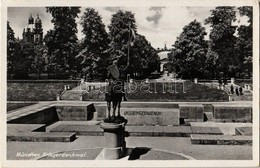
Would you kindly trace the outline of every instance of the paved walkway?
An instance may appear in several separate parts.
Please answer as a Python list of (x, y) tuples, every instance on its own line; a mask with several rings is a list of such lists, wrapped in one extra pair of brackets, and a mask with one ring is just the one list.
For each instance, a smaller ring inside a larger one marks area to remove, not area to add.
[[(202, 160), (245, 160), (252, 159), (252, 146), (242, 145), (244, 146), (236, 145), (195, 145), (191, 144), (190, 138), (174, 137), (127, 137), (126, 140), (127, 147), (130, 148), (143, 147), (172, 152), (179, 153), (189, 156), (195, 159)], [(7, 142), (7, 159), (28, 160), (32, 159), (36, 159), (36, 157), (17, 157), (17, 152), (32, 153), (41, 154), (45, 152), (59, 152), (69, 150), (73, 150), (87, 148), (92, 148), (103, 147), (103, 137), (93, 136), (79, 136), (76, 140), (70, 143), (52, 142)]]

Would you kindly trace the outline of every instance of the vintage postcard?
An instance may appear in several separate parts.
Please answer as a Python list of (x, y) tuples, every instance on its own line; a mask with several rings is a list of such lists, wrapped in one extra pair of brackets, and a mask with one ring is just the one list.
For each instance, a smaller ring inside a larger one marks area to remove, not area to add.
[(215, 2), (208, 0), (129, 0), (125, 1), (113, 0), (84, 1), (4, 0), (1, 4), (1, 108), (1, 166), (6, 168), (31, 167), (259, 167), (259, 2), (255, 0), (220, 0)]

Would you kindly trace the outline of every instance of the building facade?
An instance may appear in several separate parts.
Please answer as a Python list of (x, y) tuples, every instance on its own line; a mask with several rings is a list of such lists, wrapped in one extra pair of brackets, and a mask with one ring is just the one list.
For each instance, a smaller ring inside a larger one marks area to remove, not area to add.
[(40, 19), (38, 14), (37, 17), (34, 22), (34, 19), (31, 14), (30, 17), (28, 19), (28, 23), (23, 30), (23, 40), (24, 42), (35, 43), (42, 43), (43, 37), (43, 32), (41, 19)]

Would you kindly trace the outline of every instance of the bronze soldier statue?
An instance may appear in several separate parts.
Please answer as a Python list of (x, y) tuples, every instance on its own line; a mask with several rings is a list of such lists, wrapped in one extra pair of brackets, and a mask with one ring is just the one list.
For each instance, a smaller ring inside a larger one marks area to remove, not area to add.
[[(116, 114), (116, 108), (118, 108), (118, 113), (117, 118), (119, 118), (121, 117), (120, 112), (120, 110), (122, 98), (124, 98), (124, 101), (126, 101), (126, 99), (124, 87), (124, 81), (120, 79), (119, 80), (120, 74), (117, 65), (117, 61), (114, 61), (112, 65), (108, 67), (108, 74), (109, 82), (107, 88), (107, 90), (105, 96), (105, 100), (107, 101), (108, 115), (108, 120), (111, 121), (112, 121), (116, 119), (115, 112)], [(112, 111), (113, 109), (112, 118), (110, 112), (111, 110), (111, 102), (112, 104)]]

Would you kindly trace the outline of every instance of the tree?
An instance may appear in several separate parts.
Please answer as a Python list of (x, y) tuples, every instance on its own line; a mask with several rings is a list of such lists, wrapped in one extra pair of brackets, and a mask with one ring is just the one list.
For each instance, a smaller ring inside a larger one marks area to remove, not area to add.
[(79, 23), (83, 26), (82, 33), (84, 34), (84, 38), (82, 39), (81, 48), (81, 49), (86, 51), (85, 52), (81, 54), (84, 55), (84, 59), (82, 63), (84, 73), (90, 73), (91, 76), (96, 77), (100, 75), (104, 78), (106, 74), (106, 69), (108, 66), (108, 58), (109, 56), (107, 52), (108, 48), (109, 41), (107, 32), (106, 32), (104, 23), (102, 23), (102, 19), (100, 15), (92, 8), (86, 8), (85, 12), (81, 18), (81, 22)]
[(206, 36), (205, 28), (201, 26), (201, 23), (195, 20), (194, 20), (183, 28), (183, 31), (177, 39), (174, 45), (173, 44), (174, 49), (169, 54), (169, 58), (172, 62), (175, 67), (175, 70), (178, 75), (187, 78), (203, 77), (204, 73), (206, 55), (207, 51), (207, 43), (204, 39), (205, 34)]
[(133, 55), (132, 56), (133, 59), (132, 60), (131, 64), (133, 71), (131, 72), (140, 74), (144, 77), (146, 77), (151, 73), (159, 69), (160, 65), (160, 59), (156, 52), (156, 51), (147, 40), (145, 37), (139, 34), (137, 34), (136, 37), (136, 39), (131, 51)]
[(218, 69), (214, 69), (215, 72), (211, 74), (216, 74), (218, 75), (223, 72), (224, 76), (228, 75), (232, 75), (236, 70), (237, 61), (235, 52), (235, 48), (236, 38), (234, 35), (236, 28), (237, 27), (232, 25), (232, 22), (236, 21), (236, 14), (235, 9), (234, 7), (230, 7), (224, 6), (226, 7), (217, 7), (213, 10), (211, 10), (211, 16), (206, 19), (204, 23), (209, 24), (212, 28), (210, 32), (210, 40), (209, 45), (210, 43), (210, 48), (207, 59), (209, 63), (211, 61), (209, 60), (214, 60), (215, 64), (211, 69), (212, 69), (212, 71), (214, 66)]
[(252, 76), (252, 45), (253, 47), (252, 38), (252, 30), (253, 32), (252, 22), (253, 18), (252, 7), (243, 6), (245, 7), (240, 7), (238, 8), (240, 16), (247, 16), (249, 25), (248, 26), (244, 25), (241, 25), (238, 29), (238, 36), (236, 44), (236, 48), (238, 56), (239, 64), (239, 72), (247, 73), (247, 76), (250, 77)]
[(8, 21), (7, 24), (7, 70), (8, 76), (9, 78), (12, 72), (13, 74), (13, 64), (15, 60), (15, 57), (17, 53), (18, 45), (17, 47), (17, 42), (14, 35), (14, 32), (9, 23)]
[(72, 76), (76, 76), (78, 68), (74, 57), (78, 54), (78, 41), (76, 33), (77, 33), (77, 25), (75, 20), (80, 12), (79, 7), (46, 7), (46, 11), (51, 14), (53, 18), (51, 21), (54, 25), (54, 30), (50, 30), (45, 37), (44, 40), (48, 49), (48, 54), (50, 57), (50, 70), (54, 73), (57, 78), (67, 78)]
[(35, 55), (34, 56), (31, 67), (32, 67), (32, 71), (37, 74), (39, 80), (41, 77), (41, 73), (43, 73), (47, 71), (48, 65), (48, 51), (46, 46), (42, 44), (37, 44), (36, 46), (35, 44), (34, 51)]
[(212, 44), (211, 45), (212, 41), (208, 41), (208, 49), (207, 51), (205, 63), (206, 63), (205, 70), (205, 76), (208, 78), (213, 78), (213, 79), (215, 78), (217, 74), (216, 75), (217, 71), (215, 70), (219, 69), (219, 66), (218, 61), (219, 57), (218, 55), (212, 48), (213, 45)]
[[(119, 70), (124, 74), (128, 73), (133, 77), (146, 77), (152, 72), (158, 69), (160, 62), (158, 55), (157, 56), (156, 51), (146, 39), (145, 37), (137, 33), (134, 15), (132, 12), (119, 10), (118, 12), (113, 15), (112, 14), (111, 23), (109, 26), (110, 33), (109, 31), (110, 42), (109, 46), (110, 60), (118, 60)], [(129, 59), (127, 58), (129, 54)], [(132, 41), (134, 38), (134, 42)]]
[[(109, 45), (110, 61), (114, 60), (118, 60), (118, 65), (121, 70), (127, 68), (128, 55), (128, 51), (130, 35), (130, 30), (133, 30), (136, 35), (136, 27), (134, 15), (132, 12), (119, 10), (118, 12), (112, 15), (111, 22), (109, 26), (108, 25), (109, 31), (109, 37), (111, 41)], [(133, 66), (131, 66), (133, 61), (134, 61), (134, 57), (133, 52), (131, 52), (132, 46), (129, 53), (130, 57), (130, 67), (128, 67), (128, 73), (132, 73)]]

